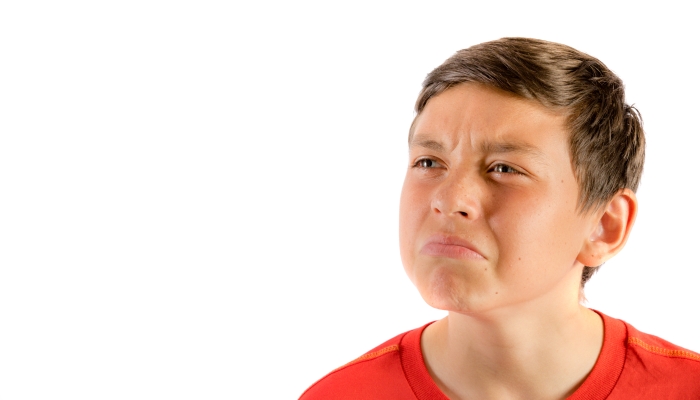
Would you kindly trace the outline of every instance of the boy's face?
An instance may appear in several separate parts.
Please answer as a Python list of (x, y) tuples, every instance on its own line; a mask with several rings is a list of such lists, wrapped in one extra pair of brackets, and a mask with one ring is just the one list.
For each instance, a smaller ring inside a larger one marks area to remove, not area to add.
[(555, 114), (537, 102), (519, 98), (496, 89), (470, 83), (456, 86), (432, 98), (416, 120), (409, 148), (409, 165), (402, 192), (400, 216), (400, 239), (402, 260), (407, 273), (427, 303), (436, 308), (467, 313), (485, 311), (538, 299), (554, 293), (567, 293), (577, 299), (582, 264), (576, 260), (584, 244), (596, 227), (595, 213), (579, 213), (577, 209), (578, 189), (568, 150), (568, 134), (563, 116)]

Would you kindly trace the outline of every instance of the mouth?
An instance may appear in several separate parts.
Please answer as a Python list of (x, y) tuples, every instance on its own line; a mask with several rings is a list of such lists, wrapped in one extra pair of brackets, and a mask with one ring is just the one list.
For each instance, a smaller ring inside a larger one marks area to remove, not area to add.
[(472, 243), (456, 236), (450, 236), (437, 234), (429, 237), (420, 252), (422, 254), (435, 257), (444, 257), (458, 259), (481, 260), (486, 259), (476, 248)]

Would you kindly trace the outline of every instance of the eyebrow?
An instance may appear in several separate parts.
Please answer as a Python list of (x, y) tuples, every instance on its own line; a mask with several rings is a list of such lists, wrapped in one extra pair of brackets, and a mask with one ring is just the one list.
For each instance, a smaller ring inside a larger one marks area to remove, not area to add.
[(495, 154), (514, 153), (518, 153), (531, 156), (543, 162), (546, 160), (545, 153), (536, 147), (526, 143), (509, 141), (510, 142), (484, 142), (481, 146), (481, 150), (483, 154)]
[[(538, 148), (529, 144), (517, 141), (501, 141), (499, 142), (485, 142), (481, 144), (480, 149), (483, 154), (496, 154), (517, 153), (531, 156), (540, 162), (546, 162), (546, 157), (544, 152)], [(409, 148), (417, 146), (422, 147), (439, 152), (445, 152), (446, 148), (441, 142), (430, 139), (423, 139), (419, 137), (411, 139), (418, 139), (416, 140), (412, 140), (409, 144)]]
[(439, 152), (445, 152), (445, 146), (441, 143), (437, 141), (428, 139), (424, 139), (422, 140), (412, 140), (409, 144), (409, 148), (417, 146), (423, 147)]

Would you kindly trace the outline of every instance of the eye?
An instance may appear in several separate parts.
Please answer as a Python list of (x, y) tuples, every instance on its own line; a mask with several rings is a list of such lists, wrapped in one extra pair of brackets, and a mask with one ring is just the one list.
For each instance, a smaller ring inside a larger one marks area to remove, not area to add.
[(429, 169), (440, 167), (443, 166), (434, 160), (429, 158), (424, 158), (416, 161), (416, 162), (413, 167)]
[(506, 164), (496, 164), (489, 170), (492, 172), (510, 174), (520, 174), (522, 173)]

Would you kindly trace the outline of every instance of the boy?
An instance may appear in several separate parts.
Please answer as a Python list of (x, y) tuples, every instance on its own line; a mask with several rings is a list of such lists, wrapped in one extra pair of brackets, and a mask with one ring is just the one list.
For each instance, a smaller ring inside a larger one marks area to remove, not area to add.
[(645, 140), (638, 111), (625, 103), (622, 82), (600, 61), (567, 46), (533, 39), (507, 38), (463, 49), (429, 74), (416, 103), (417, 115), (409, 131), (409, 163), (401, 198), (400, 223), (401, 258), (408, 275), (428, 305), (450, 312), (446, 318), (397, 336), (318, 381), (301, 396), (302, 400), (323, 399), (694, 399), (700, 398), (700, 355), (634, 329), (631, 325), (580, 305), (583, 286), (597, 268), (623, 248), (638, 212), (635, 194), (643, 167)]

